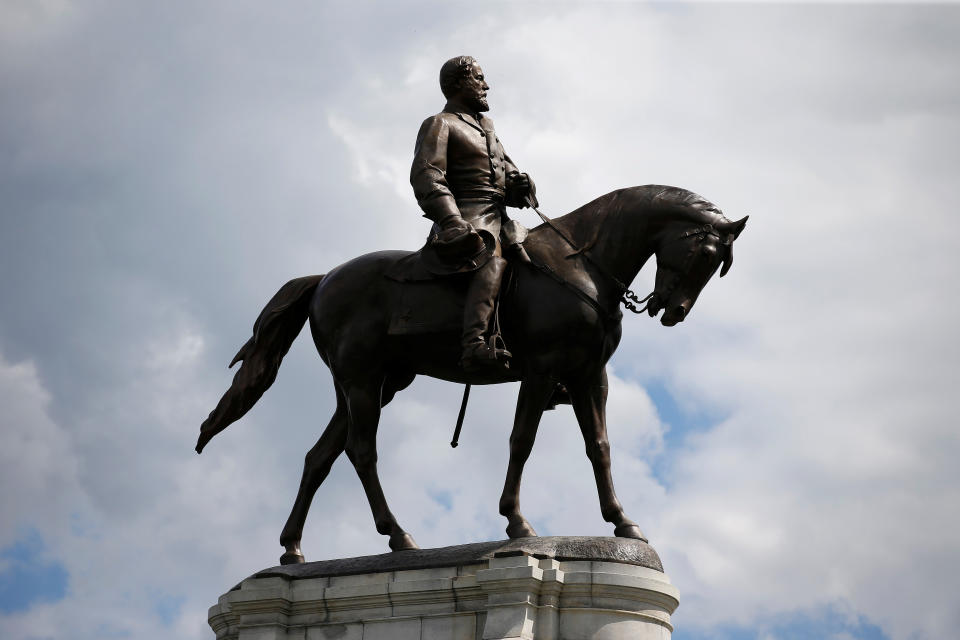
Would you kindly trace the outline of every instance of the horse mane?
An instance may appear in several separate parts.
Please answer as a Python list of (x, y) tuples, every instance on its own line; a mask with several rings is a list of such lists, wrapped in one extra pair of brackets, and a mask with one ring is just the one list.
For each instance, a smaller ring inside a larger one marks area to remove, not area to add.
[[(654, 215), (659, 212), (665, 215), (688, 218), (693, 225), (730, 223), (716, 205), (694, 192), (673, 186), (650, 184), (619, 189), (600, 196), (568, 213), (553, 219), (554, 224), (571, 232), (580, 227), (586, 227), (594, 229), (592, 236), (608, 217), (627, 213), (631, 215)], [(538, 235), (548, 226), (541, 224), (530, 230)]]
[(647, 185), (631, 189), (641, 193), (649, 199), (649, 206), (655, 209), (689, 218), (693, 224), (703, 224), (708, 223), (717, 224), (730, 222), (716, 205), (696, 193), (683, 188), (661, 185)]
[[(619, 189), (612, 192), (602, 195), (570, 212), (552, 219), (552, 223), (561, 228), (571, 231), (580, 226), (586, 226), (598, 229), (601, 223), (600, 216), (606, 217), (613, 208), (619, 198), (628, 189)], [(549, 228), (545, 222), (529, 230), (531, 235), (538, 236)]]

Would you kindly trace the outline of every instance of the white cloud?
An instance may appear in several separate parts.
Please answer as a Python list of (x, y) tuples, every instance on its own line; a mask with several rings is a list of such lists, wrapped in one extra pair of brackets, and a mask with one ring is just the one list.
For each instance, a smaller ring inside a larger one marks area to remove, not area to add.
[(0, 5), (0, 34), (6, 39), (26, 41), (46, 34), (52, 31), (56, 31), (56, 27), (74, 17), (74, 8), (69, 0), (39, 0), (35, 1), (19, 0), (13, 0)]
[[(39, 378), (34, 362), (9, 363), (0, 353), (0, 430), (3, 434), (3, 445), (0, 449), (0, 485), (7, 489), (0, 494), (0, 510), (4, 515), (0, 533), (0, 548), (5, 548), (26, 535), (32, 538), (36, 529), (62, 529), (70, 526), (71, 514), (84, 507), (75, 488), (77, 473), (77, 460), (72, 449), (72, 436), (51, 418), (48, 411), (51, 396)], [(32, 539), (38, 549), (43, 543)]]

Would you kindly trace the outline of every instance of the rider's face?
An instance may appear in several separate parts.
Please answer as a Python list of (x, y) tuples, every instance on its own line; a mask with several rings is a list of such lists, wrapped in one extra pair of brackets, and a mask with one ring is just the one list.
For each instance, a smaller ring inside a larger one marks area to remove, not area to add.
[(466, 106), (478, 112), (484, 112), (489, 110), (486, 95), (487, 91), (490, 87), (486, 82), (482, 69), (478, 64), (474, 63), (471, 67), (470, 73), (460, 81), (460, 95), (463, 102)]

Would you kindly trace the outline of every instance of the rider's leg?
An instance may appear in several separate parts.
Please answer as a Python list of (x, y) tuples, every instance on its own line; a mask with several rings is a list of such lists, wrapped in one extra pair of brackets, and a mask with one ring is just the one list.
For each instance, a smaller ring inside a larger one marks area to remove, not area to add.
[(497, 364), (497, 357), (509, 357), (509, 353), (499, 349), (492, 348), (483, 338), (488, 328), (495, 306), (495, 300), (500, 288), (507, 261), (499, 256), (492, 256), (484, 266), (474, 273), (469, 286), (465, 300), (462, 342), (463, 352), (462, 362), (465, 369), (469, 369)]

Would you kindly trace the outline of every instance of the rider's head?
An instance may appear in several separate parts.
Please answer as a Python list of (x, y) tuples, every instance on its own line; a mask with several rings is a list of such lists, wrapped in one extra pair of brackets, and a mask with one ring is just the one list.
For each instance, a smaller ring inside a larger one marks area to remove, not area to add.
[(470, 56), (457, 56), (445, 62), (440, 71), (440, 86), (445, 97), (449, 100), (454, 100), (477, 112), (489, 111), (486, 95), (489, 86), (485, 80), (483, 72), (476, 60)]

